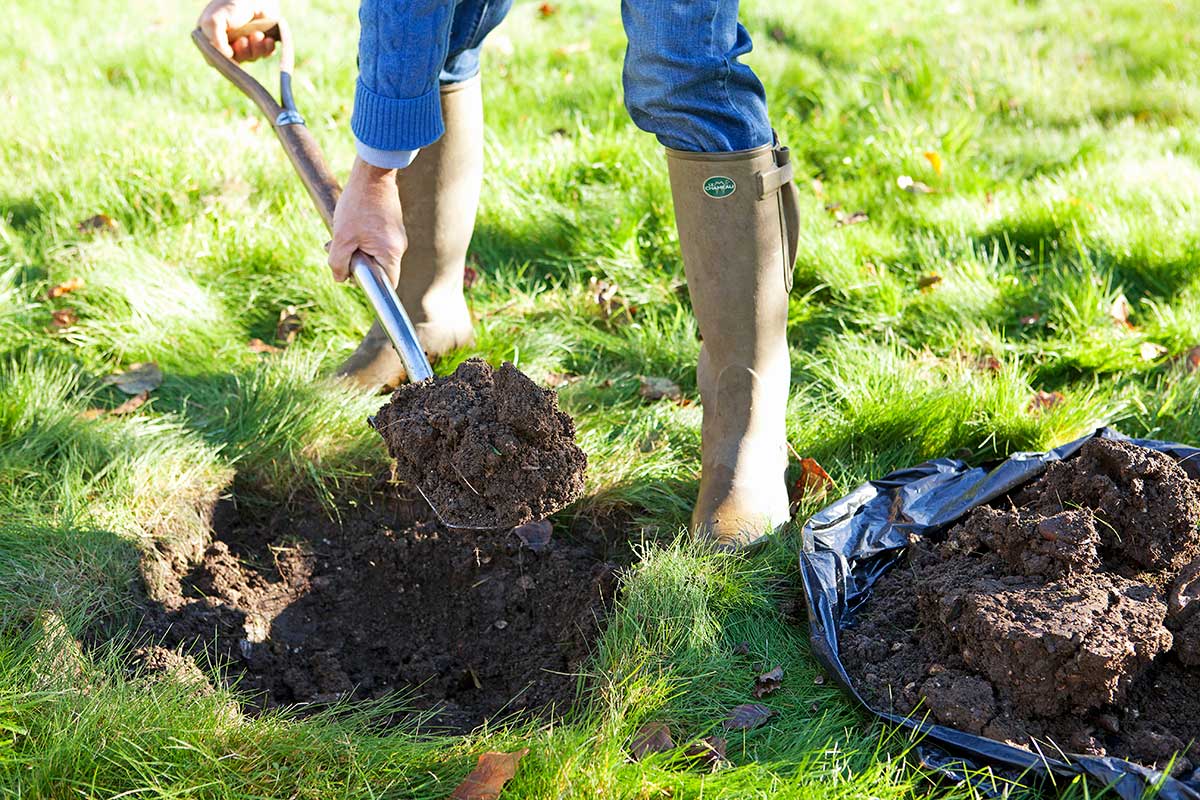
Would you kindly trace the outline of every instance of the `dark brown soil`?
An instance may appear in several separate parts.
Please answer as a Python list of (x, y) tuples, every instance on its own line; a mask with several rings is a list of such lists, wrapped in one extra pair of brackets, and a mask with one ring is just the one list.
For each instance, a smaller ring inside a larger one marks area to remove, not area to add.
[(855, 625), (842, 633), (844, 663), (869, 701), (896, 713), (921, 716), (972, 733), (1040, 750), (1115, 756), (1162, 768), (1176, 755), (1175, 775), (1190, 776), (1200, 762), (1200, 521), (1200, 489), (1170, 457), (1122, 441), (1090, 440), (1076, 457), (1050, 465), (1043, 476), (995, 506), (976, 509), (940, 541), (914, 540), (906, 560), (881, 580)]
[(514, 534), (481, 536), (465, 531), (448, 532), (433, 522), (414, 522), (410, 504), (384, 494), (341, 509), (342, 524), (331, 522), (321, 510), (299, 515), (253, 513), (225, 500), (214, 515), (212, 538), (197, 556), (164, 551), (145, 571), (149, 596), (143, 632), (162, 646), (138, 653), (143, 666), (155, 670), (179, 668), (163, 647), (227, 666), (224, 676), (250, 695), (256, 708), (408, 694), (411, 709), (436, 710), (433, 725), (464, 732), (484, 721), (519, 712), (565, 711), (576, 698), (579, 677), (616, 588), (615, 566), (606, 560), (608, 543), (599, 532), (557, 533), (535, 553)]
[(464, 361), (452, 376), (401, 386), (373, 419), (373, 424), (383, 437), (395, 462), (398, 480), (416, 485), (449, 524), (471, 527), (508, 528), (545, 517), (577, 499), (583, 493), (586, 456), (576, 444), (572, 418), (558, 410), (555, 392), (538, 386), (508, 362), (495, 371), (481, 358)]

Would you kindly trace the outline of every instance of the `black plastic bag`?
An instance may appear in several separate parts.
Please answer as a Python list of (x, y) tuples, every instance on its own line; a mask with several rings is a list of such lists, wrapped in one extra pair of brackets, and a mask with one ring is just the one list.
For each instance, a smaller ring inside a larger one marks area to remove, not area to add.
[[(1100, 786), (1110, 786), (1123, 800), (1135, 800), (1152, 786), (1159, 785), (1159, 796), (1168, 800), (1200, 800), (1200, 781), (1172, 779), (1145, 767), (1112, 757), (1071, 756), (1068, 762), (946, 727), (873, 709), (856, 690), (841, 661), (838, 636), (870, 594), (877, 580), (902, 557), (910, 535), (923, 536), (942, 532), (972, 508), (987, 503), (1042, 474), (1047, 463), (1071, 456), (1090, 438), (1128, 439), (1114, 430), (1103, 428), (1088, 436), (1044, 453), (1017, 453), (988, 471), (953, 459), (937, 459), (870, 481), (813, 516), (804, 527), (800, 564), (809, 613), (811, 639), (815, 656), (846, 691), (878, 718), (921, 733), (918, 752), (923, 762), (955, 780), (966, 780), (967, 770), (989, 767), (1001, 778), (1070, 779), (1083, 774)], [(1150, 440), (1132, 439), (1132, 443), (1169, 454), (1180, 462), (1191, 478), (1200, 480), (1200, 448)]]

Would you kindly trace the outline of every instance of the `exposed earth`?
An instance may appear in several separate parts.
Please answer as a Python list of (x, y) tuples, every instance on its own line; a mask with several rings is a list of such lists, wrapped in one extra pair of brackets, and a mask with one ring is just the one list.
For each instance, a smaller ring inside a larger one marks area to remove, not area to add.
[(1094, 438), (1073, 458), (1050, 464), (1042, 477), (992, 505), (975, 509), (940, 540), (913, 540), (906, 560), (881, 579), (854, 626), (842, 632), (842, 657), (860, 690), (875, 706), (1036, 750), (1114, 756), (1171, 771), (1180, 777), (1200, 776), (1200, 488), (1171, 457), (1124, 442)]
[(575, 442), (575, 426), (570, 417), (558, 409), (555, 391), (540, 387), (508, 362), (495, 371), (482, 358), (463, 361), (453, 375), (400, 386), (372, 420), (396, 462), (396, 478), (417, 486), (448, 523), (454, 525), (508, 528), (548, 516), (582, 495), (587, 457)]
[(226, 665), (225, 676), (250, 695), (253, 707), (266, 708), (286, 704), (326, 704), (337, 700), (375, 698), (398, 692), (410, 696), (409, 708), (436, 711), (431, 724), (452, 731), (468, 731), (484, 721), (516, 713), (565, 711), (576, 698), (580, 675), (616, 590), (616, 572), (605, 533), (580, 523), (549, 538), (450, 531), (421, 518), (423, 504), (383, 490), (340, 510), (340, 525), (317, 508), (298, 514), (249, 509), (227, 500), (216, 506), (210, 541), (161, 545), (142, 565), (148, 597), (141, 633), (158, 645), (134, 654), (140, 668), (193, 671), (166, 650)]

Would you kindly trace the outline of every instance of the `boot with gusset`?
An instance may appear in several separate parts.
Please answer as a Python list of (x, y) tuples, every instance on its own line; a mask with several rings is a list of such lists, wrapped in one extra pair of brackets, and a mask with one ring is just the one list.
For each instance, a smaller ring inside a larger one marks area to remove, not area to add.
[(693, 529), (724, 550), (744, 550), (758, 544), (790, 519), (786, 479), (787, 458), (785, 420), (790, 378), (790, 364), (786, 335), (788, 296), (795, 257), (798, 215), (791, 167), (786, 148), (768, 145), (751, 150), (729, 153), (693, 153), (667, 149), (668, 166), (687, 283), (703, 341), (696, 373), (703, 407), (701, 480), (692, 519)]
[[(411, 165), (396, 174), (408, 245), (402, 260), (397, 292), (430, 359), (473, 342), (472, 318), (462, 291), (467, 251), (472, 236), (482, 183), (483, 165), (483, 115), (479, 76), (466, 81), (441, 87), (441, 101), (445, 132), (438, 141), (420, 151)], [(377, 320), (353, 354), (340, 367), (337, 373), (368, 389), (392, 389), (405, 382), (405, 369)]]

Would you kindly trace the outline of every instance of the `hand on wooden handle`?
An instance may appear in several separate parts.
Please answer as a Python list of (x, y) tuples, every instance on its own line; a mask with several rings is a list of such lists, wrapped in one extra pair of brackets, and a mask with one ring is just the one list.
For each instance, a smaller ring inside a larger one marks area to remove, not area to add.
[(273, 35), (279, 16), (278, 7), (274, 0), (211, 0), (200, 16), (198, 25), (213, 46), (228, 58), (239, 62), (250, 61), (269, 56), (273, 53), (277, 39)]

